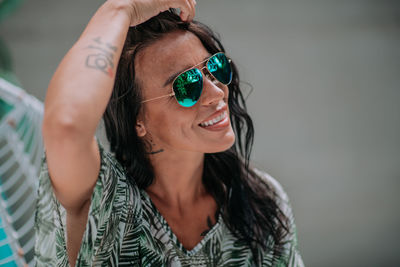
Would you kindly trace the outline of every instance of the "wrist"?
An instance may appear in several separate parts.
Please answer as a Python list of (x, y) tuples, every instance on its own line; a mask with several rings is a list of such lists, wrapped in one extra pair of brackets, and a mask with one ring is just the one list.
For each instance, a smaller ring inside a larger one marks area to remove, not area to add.
[(130, 23), (132, 14), (128, 11), (131, 9), (130, 5), (131, 5), (130, 1), (124, 0), (108, 0), (104, 3), (104, 7), (105, 7), (112, 12), (113, 15), (116, 16), (124, 18), (128, 23)]

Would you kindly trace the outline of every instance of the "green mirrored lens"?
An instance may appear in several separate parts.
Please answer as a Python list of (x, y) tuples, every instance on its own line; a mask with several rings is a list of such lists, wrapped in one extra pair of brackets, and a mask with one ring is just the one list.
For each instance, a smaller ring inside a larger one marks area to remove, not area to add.
[(191, 69), (179, 75), (175, 80), (173, 84), (173, 89), (175, 94), (175, 98), (176, 98), (179, 104), (185, 107), (190, 107), (194, 105), (198, 100), (201, 94), (203, 86), (203, 80), (201, 71), (198, 69)]
[(207, 68), (212, 75), (220, 82), (226, 85), (230, 83), (232, 79), (232, 72), (230, 63), (226, 56), (222, 53), (218, 53), (210, 58), (207, 64)]

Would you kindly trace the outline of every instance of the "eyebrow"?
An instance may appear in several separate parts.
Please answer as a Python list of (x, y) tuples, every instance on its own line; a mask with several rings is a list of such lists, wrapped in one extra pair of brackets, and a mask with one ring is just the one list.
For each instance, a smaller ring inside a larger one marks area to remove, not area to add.
[(212, 55), (210, 57), (210, 55), (205, 58), (199, 63), (195, 65), (190, 66), (186, 66), (180, 71), (175, 73), (168, 78), (163, 86), (164, 87), (171, 83), (178, 75), (182, 73), (199, 65), (203, 63), (209, 59)]

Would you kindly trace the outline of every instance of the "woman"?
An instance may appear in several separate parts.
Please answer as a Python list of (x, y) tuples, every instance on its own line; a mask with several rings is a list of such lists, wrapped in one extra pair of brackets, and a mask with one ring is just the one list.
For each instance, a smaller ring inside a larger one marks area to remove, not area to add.
[[(46, 159), (41, 172), (36, 226), (37, 230), (36, 257), (38, 266), (117, 266), (251, 266), (256, 265), (303, 266), (298, 253), (292, 214), (285, 194), (278, 183), (267, 175), (250, 168), (248, 162), (253, 136), (252, 122), (246, 111), (235, 66), (225, 54), (222, 45), (207, 27), (192, 20), (195, 14), (195, 0), (160, 1), (156, 0), (109, 0), (100, 7), (77, 42), (65, 56), (50, 83), (46, 99), (43, 133), (46, 150)], [(93, 136), (103, 113), (107, 135), (113, 155), (106, 152)], [(179, 15), (169, 8), (180, 8)]]

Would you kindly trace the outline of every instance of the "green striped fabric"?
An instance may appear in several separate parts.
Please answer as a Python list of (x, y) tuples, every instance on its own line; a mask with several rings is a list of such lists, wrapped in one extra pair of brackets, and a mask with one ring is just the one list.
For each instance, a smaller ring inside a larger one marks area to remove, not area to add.
[[(77, 261), (76, 266), (255, 266), (250, 248), (234, 236), (220, 217), (217, 222), (198, 244), (190, 251), (185, 249), (171, 230), (166, 221), (158, 211), (145, 191), (141, 190), (134, 184), (127, 179), (121, 166), (112, 155), (108, 153), (100, 145), (101, 157), (101, 170), (93, 194), (87, 223)], [(41, 171), (35, 225), (37, 237), (35, 252), (37, 266), (68, 266), (68, 261), (66, 249), (66, 212), (55, 197), (52, 190), (46, 162), (44, 160)], [(267, 251), (262, 252), (262, 266), (303, 266), (302, 260), (298, 252), (295, 227), (293, 221), (293, 217), (287, 197), (279, 184), (270, 176), (262, 173), (262, 177), (275, 188), (280, 198), (279, 202), (281, 207), (290, 218), (292, 235), (288, 235), (284, 248), (284, 253), (279, 258), (273, 254), (274, 246), (271, 238), (267, 237), (270, 245)]]

